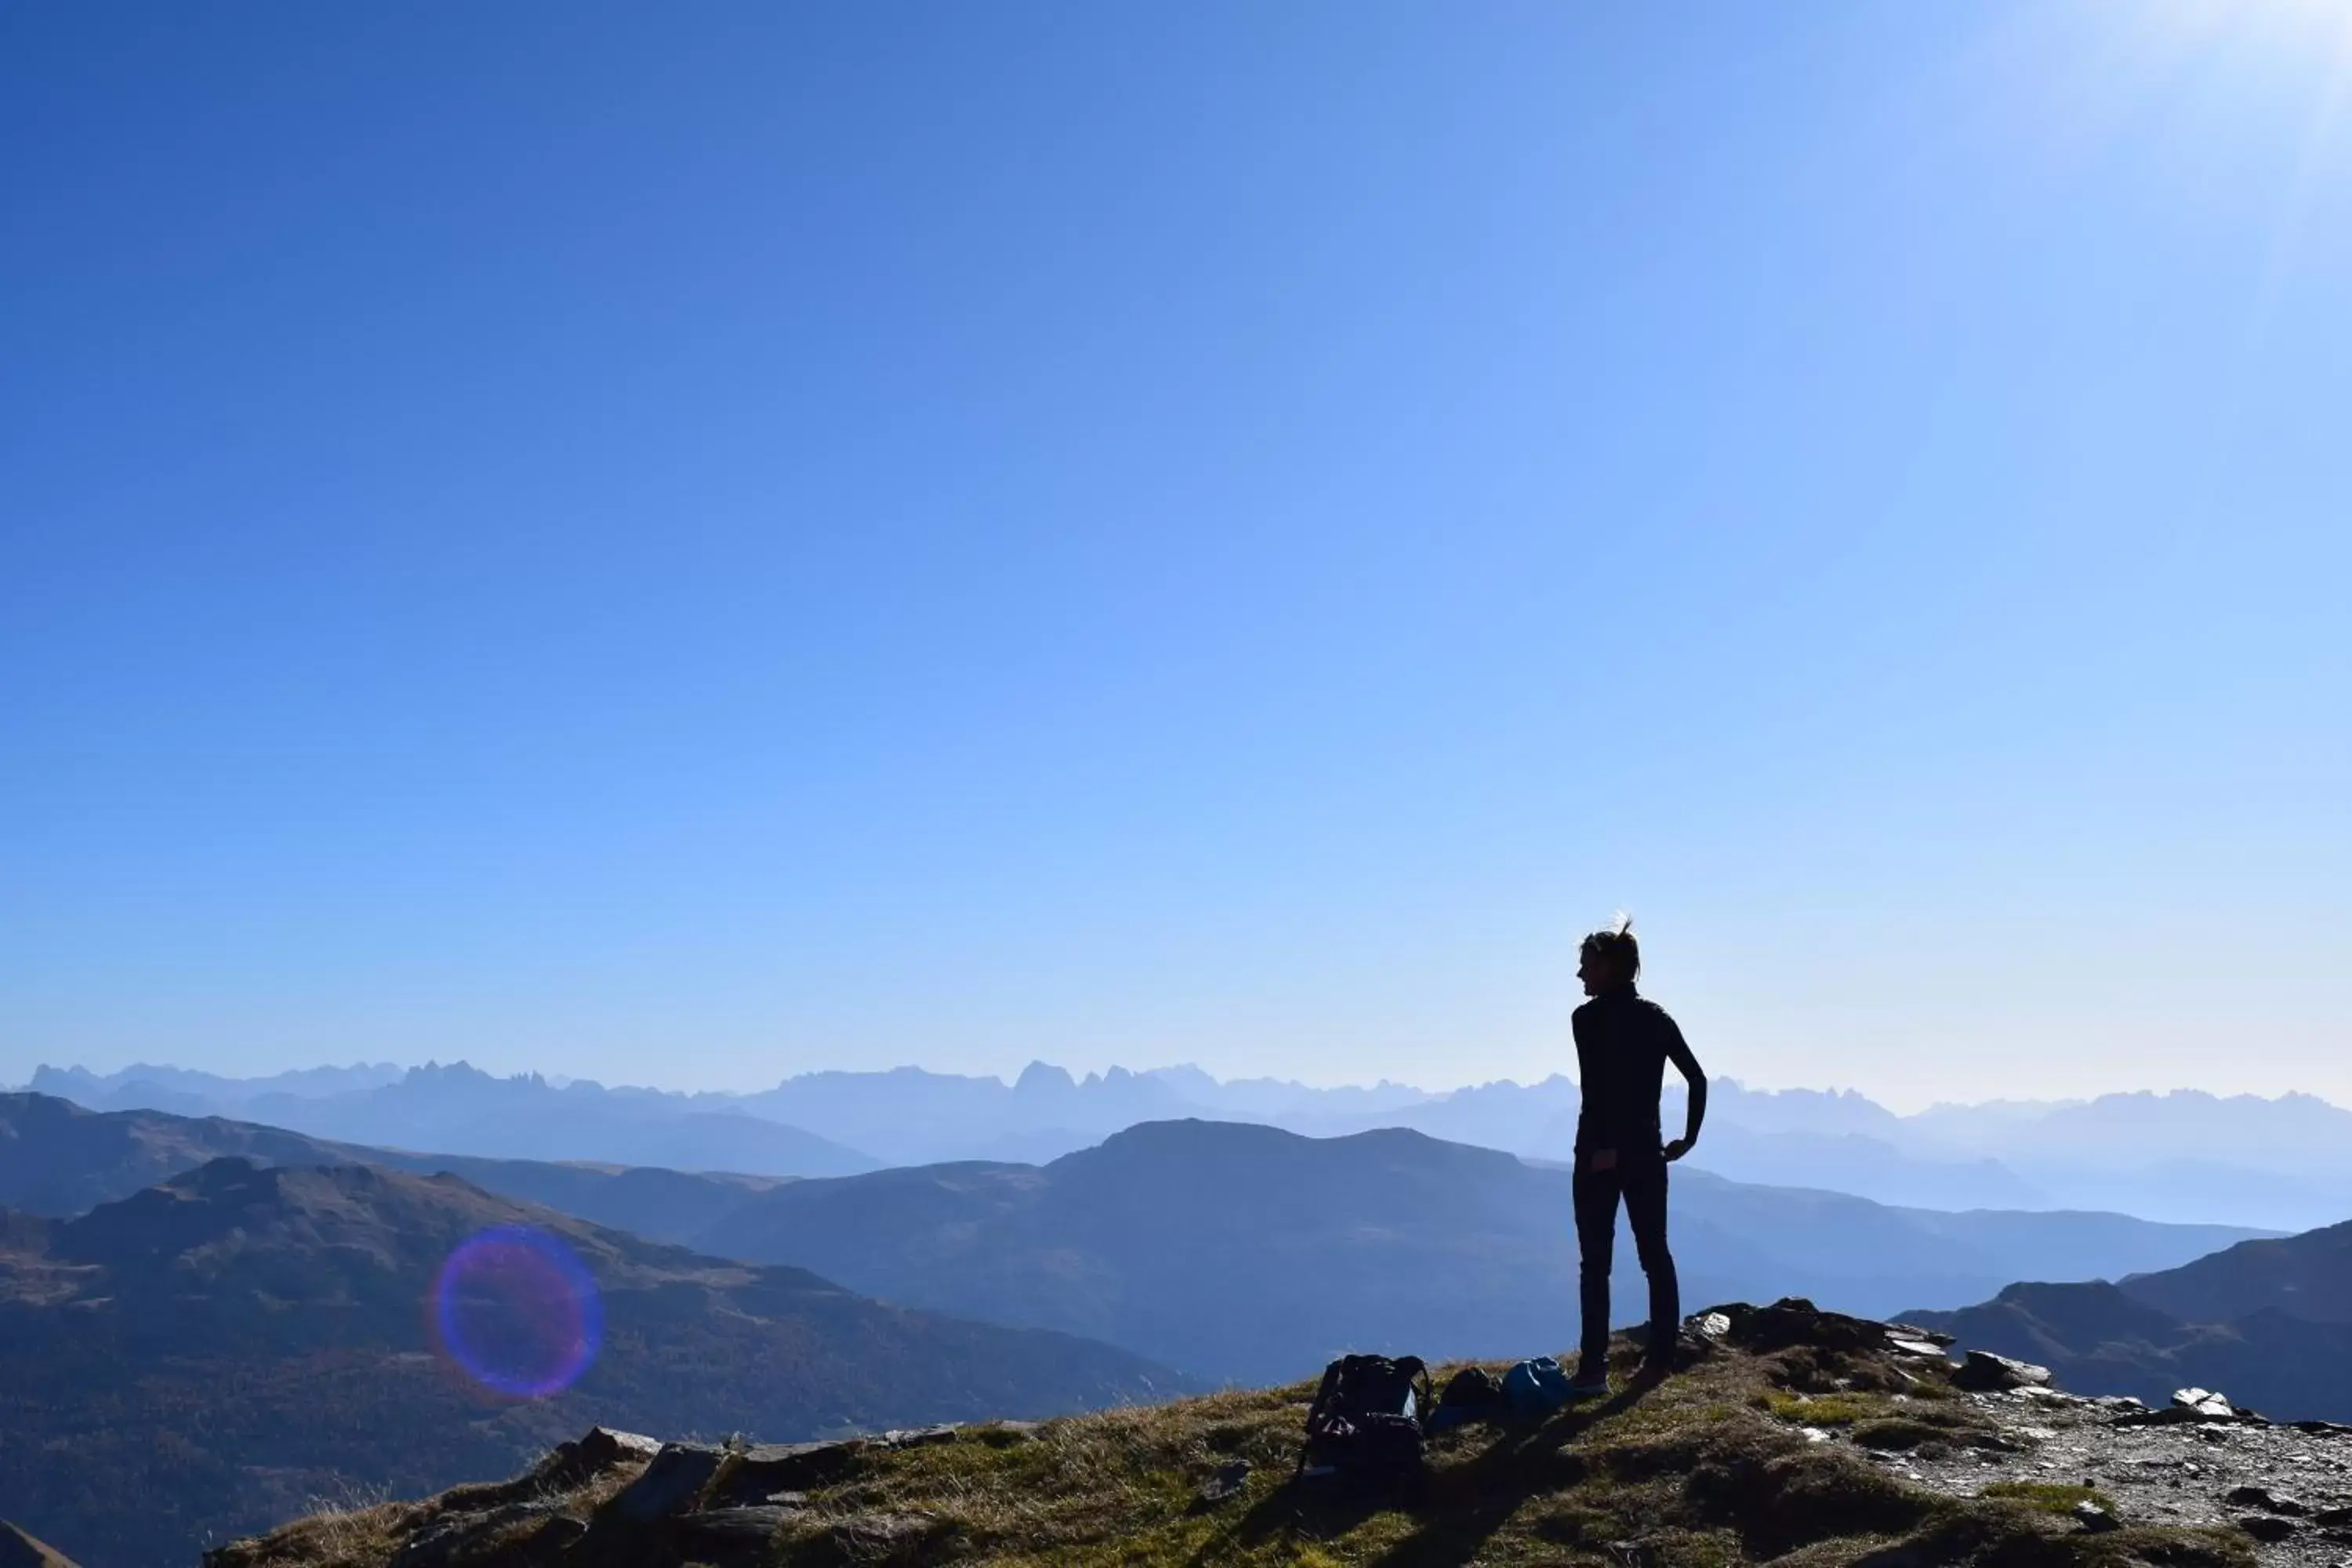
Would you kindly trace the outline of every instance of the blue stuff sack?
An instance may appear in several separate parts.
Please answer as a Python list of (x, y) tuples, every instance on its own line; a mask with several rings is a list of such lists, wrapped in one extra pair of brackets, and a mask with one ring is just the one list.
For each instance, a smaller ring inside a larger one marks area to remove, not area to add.
[(1547, 1414), (1566, 1405), (1571, 1398), (1570, 1379), (1556, 1359), (1546, 1356), (1522, 1361), (1514, 1365), (1503, 1378), (1503, 1390), (1514, 1413), (1523, 1415)]

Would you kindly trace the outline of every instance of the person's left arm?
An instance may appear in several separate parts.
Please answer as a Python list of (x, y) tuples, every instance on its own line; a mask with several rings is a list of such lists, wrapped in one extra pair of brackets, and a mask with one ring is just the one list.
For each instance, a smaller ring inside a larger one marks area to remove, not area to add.
[(1700, 1065), (1672, 1018), (1662, 1015), (1667, 1032), (1666, 1055), (1688, 1084), (1685, 1132), (1683, 1137), (1665, 1145), (1663, 1152), (1665, 1161), (1676, 1161), (1690, 1151), (1697, 1140), (1706, 1111), (1707, 1082)]

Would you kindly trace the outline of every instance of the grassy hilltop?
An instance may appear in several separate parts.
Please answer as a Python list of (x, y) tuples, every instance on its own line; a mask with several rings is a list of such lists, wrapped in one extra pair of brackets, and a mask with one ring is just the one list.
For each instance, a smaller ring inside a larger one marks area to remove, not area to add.
[[(1965, 1562), (2030, 1568), (2141, 1563), (2172, 1568), (2250, 1568), (2255, 1559), (2242, 1534), (2137, 1521), (2122, 1508), (2119, 1528), (2086, 1530), (2073, 1510), (2092, 1493), (2011, 1463), (2019, 1447), (1979, 1403), (1955, 1392), (1943, 1362), (1890, 1351), (1881, 1329), (1822, 1314), (1820, 1334), (1761, 1336), (1707, 1348), (1675, 1379), (1533, 1423), (1467, 1426), (1432, 1438), (1426, 1480), (1409, 1493), (1291, 1478), (1308, 1384), (1075, 1416), (1041, 1425), (976, 1427), (809, 1455), (738, 1449), (658, 1518), (625, 1519), (646, 1455), (562, 1453), (516, 1482), (309, 1520), (208, 1557), (209, 1568), (373, 1568), (426, 1563), (488, 1568), (580, 1565), (966, 1563), (1060, 1565), (1344, 1564), (1385, 1568), (1539, 1563), (1870, 1565), (1898, 1568)], [(1874, 1453), (1963, 1454), (1974, 1448), (2003, 1477), (1971, 1497), (1910, 1482)]]

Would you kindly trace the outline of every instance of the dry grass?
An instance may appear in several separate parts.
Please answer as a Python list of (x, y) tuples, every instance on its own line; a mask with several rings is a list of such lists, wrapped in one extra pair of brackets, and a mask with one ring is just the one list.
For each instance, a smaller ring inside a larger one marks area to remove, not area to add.
[[(1317, 1563), (1340, 1568), (1454, 1568), (1605, 1561), (1630, 1542), (1658, 1564), (1847, 1563), (1906, 1541), (1976, 1542), (1948, 1561), (2063, 1564), (2107, 1561), (2046, 1510), (1948, 1499), (1900, 1482), (1843, 1446), (1808, 1443), (1790, 1424), (1860, 1426), (1905, 1420), (1955, 1444), (1976, 1438), (1982, 1421), (1963, 1405), (1865, 1389), (1799, 1399), (1772, 1382), (1777, 1364), (1725, 1353), (1654, 1388), (1522, 1426), (1469, 1426), (1432, 1439), (1427, 1479), (1412, 1494), (1369, 1492), (1334, 1482), (1290, 1482), (1307, 1384), (1053, 1422), (1034, 1441), (1003, 1447), (967, 1441), (886, 1456), (824, 1493), (778, 1542), (773, 1562), (785, 1568), (856, 1560), (861, 1520), (913, 1518), (891, 1562), (1183, 1568)], [(1233, 1458), (1254, 1467), (1241, 1495), (1213, 1508), (1195, 1501), (1200, 1482)], [(2187, 1562), (2244, 1567), (2232, 1543), (2180, 1542)], [(1815, 1356), (1805, 1375), (1832, 1383), (1843, 1372)], [(1864, 1378), (1902, 1388), (1901, 1380), (1862, 1366)], [(1954, 1520), (1974, 1513), (1990, 1518), (1955, 1534)]]
[(1776, 1418), (1798, 1426), (1844, 1429), (1860, 1447), (1885, 1451), (1969, 1447), (2001, 1449), (2011, 1447), (2000, 1434), (1996, 1425), (1973, 1407), (1956, 1401), (1871, 1392), (1811, 1394), (1769, 1389), (1751, 1397), (1751, 1405)]
[(2083, 1502), (2089, 1501), (2112, 1513), (2117, 1510), (2114, 1499), (2088, 1485), (2044, 1481), (2005, 1480), (1990, 1483), (1982, 1489), (1983, 1497), (2011, 1500), (2053, 1513), (2070, 1513)]
[[(461, 1487), (421, 1501), (372, 1500), (362, 1495), (320, 1503), (312, 1513), (268, 1534), (233, 1543), (205, 1554), (205, 1568), (384, 1568), (401, 1546), (416, 1534), (444, 1521), (519, 1502), (544, 1500), (584, 1517), (614, 1495), (642, 1471), (642, 1465), (630, 1465), (599, 1474), (571, 1486), (548, 1486), (533, 1472), (505, 1482)], [(469, 1545), (460, 1561), (493, 1563), (514, 1560), (500, 1552), (519, 1546), (538, 1531), (544, 1521), (514, 1523)]]
[(1864, 1420), (1885, 1417), (1901, 1408), (1884, 1396), (1843, 1394), (1812, 1395), (1772, 1390), (1753, 1396), (1752, 1404), (1778, 1418), (1797, 1425), (1824, 1426), (1850, 1426)]
[(240, 1542), (207, 1557), (227, 1568), (381, 1568), (399, 1543), (421, 1522), (420, 1516), (429, 1505), (388, 1501), (359, 1506), (328, 1505), (289, 1526), (251, 1542)]

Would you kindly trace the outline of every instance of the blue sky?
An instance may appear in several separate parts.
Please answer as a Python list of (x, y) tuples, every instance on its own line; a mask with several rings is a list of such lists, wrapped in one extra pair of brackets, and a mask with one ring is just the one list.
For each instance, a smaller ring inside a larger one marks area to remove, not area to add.
[(2221, 5), (1272, 5), (30, 6), (0, 17), (0, 1082), (43, 1060), (262, 1070), (323, 1060), (451, 1058), (674, 1086), (753, 1086), (814, 1067), (1202, 1064), (1215, 1072), (1451, 1084), (1564, 1067), (1576, 934), (1625, 907), (1651, 942), (1652, 979), (1711, 1068), (1766, 1084), (1853, 1084), (1895, 1103), (2153, 1086), (2352, 1094), (2352, 616), (2351, 10), (2300, 0)]

